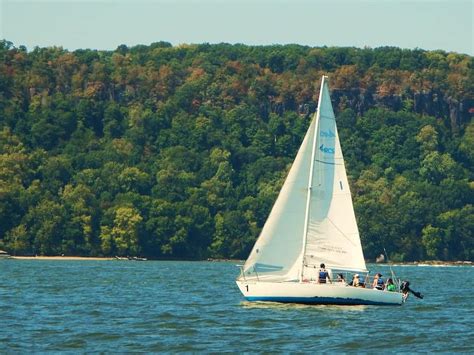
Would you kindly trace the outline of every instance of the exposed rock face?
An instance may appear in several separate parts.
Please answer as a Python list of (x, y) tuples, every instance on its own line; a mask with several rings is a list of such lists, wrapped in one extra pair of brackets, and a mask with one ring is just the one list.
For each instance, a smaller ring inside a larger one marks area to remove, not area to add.
[[(453, 131), (459, 130), (462, 127), (474, 116), (474, 98), (464, 98), (461, 100), (457, 100), (437, 90), (422, 92), (407, 92), (402, 95), (379, 95), (376, 93), (368, 90), (364, 91), (357, 89), (350, 90), (332, 90), (331, 95), (335, 110), (339, 111), (349, 107), (359, 115), (362, 115), (371, 108), (376, 107), (382, 107), (397, 111), (403, 109), (444, 119), (449, 121)], [(308, 114), (315, 111), (316, 103), (310, 102), (298, 105), (298, 112), (301, 114)], [(284, 103), (278, 106), (278, 111), (284, 110)]]

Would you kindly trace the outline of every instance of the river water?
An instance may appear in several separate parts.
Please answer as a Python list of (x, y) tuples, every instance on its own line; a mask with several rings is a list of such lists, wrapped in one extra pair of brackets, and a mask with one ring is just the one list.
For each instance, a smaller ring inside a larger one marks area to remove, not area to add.
[[(394, 266), (394, 271), (404, 279), (410, 280), (412, 288), (426, 296), (422, 301), (411, 296), (405, 305), (391, 307), (369, 306), (311, 306), (288, 304), (249, 303), (244, 300), (234, 282), (239, 270), (233, 263), (222, 262), (106, 261), (19, 260), (0, 260), (0, 352), (162, 352), (327, 352), (331, 351), (354, 352), (474, 352), (474, 266), (425, 267), (421, 266)], [(387, 266), (369, 265), (373, 272), (379, 271), (388, 275)]]

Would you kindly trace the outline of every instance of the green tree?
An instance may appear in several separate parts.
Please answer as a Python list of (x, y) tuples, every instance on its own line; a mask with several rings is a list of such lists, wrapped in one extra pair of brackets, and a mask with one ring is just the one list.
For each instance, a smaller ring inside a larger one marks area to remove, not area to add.
[(20, 224), (7, 232), (5, 236), (4, 242), (4, 246), (6, 249), (11, 251), (14, 255), (31, 254), (32, 250), (31, 245), (31, 238), (25, 225)]
[(143, 218), (137, 210), (132, 207), (123, 206), (117, 208), (114, 212), (113, 226), (102, 226), (100, 236), (103, 254), (110, 255), (115, 252), (121, 255), (136, 255), (141, 252), (138, 242), (140, 224), (143, 220)]
[(439, 258), (443, 239), (439, 228), (433, 227), (431, 224), (422, 229), (422, 243), (425, 249), (427, 256), (435, 259)]
[(65, 225), (65, 210), (63, 206), (56, 202), (49, 200), (43, 200), (37, 205), (30, 209), (25, 217), (26, 225), (30, 234), (34, 236), (33, 245), (33, 253), (41, 255), (54, 255), (63, 254), (62, 245), (63, 233)]

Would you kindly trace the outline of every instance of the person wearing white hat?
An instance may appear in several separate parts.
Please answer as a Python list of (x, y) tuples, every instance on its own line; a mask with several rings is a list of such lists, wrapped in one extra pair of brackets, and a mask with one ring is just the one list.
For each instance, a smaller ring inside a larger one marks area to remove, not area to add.
[(359, 274), (354, 274), (352, 280), (349, 284), (350, 285), (356, 287), (360, 287), (362, 286), (360, 281), (360, 277)]

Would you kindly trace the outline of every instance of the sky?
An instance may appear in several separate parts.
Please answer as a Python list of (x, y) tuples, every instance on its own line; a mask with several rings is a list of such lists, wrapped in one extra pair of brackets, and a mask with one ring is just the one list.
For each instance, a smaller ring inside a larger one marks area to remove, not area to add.
[(71, 50), (82, 48), (111, 50), (122, 44), (130, 46), (165, 41), (174, 45), (194, 43), (241, 43), (252, 45), (286, 44), (291, 43), (313, 46), (340, 46), (363, 47), (396, 46), (402, 48), (451, 51), (474, 55), (474, 0), (246, 0), (37, 0), (0, 0), (0, 38), (10, 41), (16, 46), (24, 45), (30, 50), (35, 47), (58, 46)]

